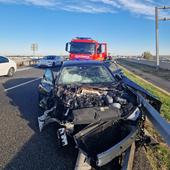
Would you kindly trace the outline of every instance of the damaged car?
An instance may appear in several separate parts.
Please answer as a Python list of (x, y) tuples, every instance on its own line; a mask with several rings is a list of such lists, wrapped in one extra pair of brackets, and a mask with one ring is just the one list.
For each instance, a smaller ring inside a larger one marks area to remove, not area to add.
[(108, 163), (118, 156), (119, 156), (136, 140), (141, 141), (144, 135), (144, 130), (143, 132), (145, 117), (145, 112), (147, 111), (142, 105), (138, 94), (142, 95), (152, 106), (159, 110), (161, 105), (160, 101), (158, 100), (148, 92), (127, 78), (117, 66), (114, 62), (86, 61), (65, 61), (63, 64), (59, 72), (54, 76), (53, 72), (49, 69), (46, 70), (38, 88), (39, 94), (39, 105), (43, 111), (42, 115), (38, 117), (38, 120), (40, 131), (47, 125), (50, 123), (56, 122), (58, 126), (57, 133), (59, 143), (63, 147), (70, 144), (68, 138), (71, 137), (74, 141), (76, 145), (86, 157), (86, 161), (93, 167), (100, 167)]

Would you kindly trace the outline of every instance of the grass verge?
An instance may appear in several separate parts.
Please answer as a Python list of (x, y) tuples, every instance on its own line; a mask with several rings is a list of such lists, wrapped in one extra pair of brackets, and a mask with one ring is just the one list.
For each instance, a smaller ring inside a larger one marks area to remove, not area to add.
[(125, 74), (125, 75), (138, 84), (143, 87), (159, 99), (162, 103), (161, 111), (161, 115), (168, 121), (170, 122), (170, 95), (167, 94), (162, 91), (154, 86), (155, 85), (151, 85), (151, 84), (141, 80), (142, 79), (137, 78), (139, 77), (137, 76), (131, 72), (126, 69), (122, 68)]
[[(155, 138), (156, 138), (159, 143), (160, 144), (154, 147), (148, 146), (147, 149), (147, 156), (150, 162), (153, 169), (156, 170), (160, 170), (160, 166), (162, 170), (170, 170), (170, 150), (168, 146), (164, 143), (160, 136), (155, 130), (151, 123), (150, 122), (146, 122), (146, 126), (145, 127), (151, 135)], [(147, 90), (159, 99), (162, 103), (161, 111), (161, 115), (168, 121), (170, 122), (170, 95), (167, 94), (163, 92), (159, 89), (149, 83), (148, 83), (145, 81), (143, 81), (137, 76), (131, 72), (124, 68), (121, 69), (124, 71), (125, 75), (138, 84)]]

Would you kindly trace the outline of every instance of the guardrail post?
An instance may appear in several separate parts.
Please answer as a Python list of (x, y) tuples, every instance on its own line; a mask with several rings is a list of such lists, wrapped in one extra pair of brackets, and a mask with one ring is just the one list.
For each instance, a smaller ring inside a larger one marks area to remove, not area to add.
[(132, 170), (133, 166), (134, 157), (135, 153), (135, 143), (133, 142), (131, 146), (126, 150), (124, 159), (123, 163), (122, 168), (121, 170)]

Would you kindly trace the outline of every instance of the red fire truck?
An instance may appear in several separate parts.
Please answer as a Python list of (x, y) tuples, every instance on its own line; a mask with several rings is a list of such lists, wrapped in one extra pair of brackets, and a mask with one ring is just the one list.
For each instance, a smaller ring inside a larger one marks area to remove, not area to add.
[(95, 40), (94, 40), (90, 38), (78, 37), (76, 38), (71, 40), (71, 42), (66, 43), (66, 51), (70, 53), (69, 58), (71, 60), (106, 60), (107, 58), (107, 44), (105, 43), (100, 43)]

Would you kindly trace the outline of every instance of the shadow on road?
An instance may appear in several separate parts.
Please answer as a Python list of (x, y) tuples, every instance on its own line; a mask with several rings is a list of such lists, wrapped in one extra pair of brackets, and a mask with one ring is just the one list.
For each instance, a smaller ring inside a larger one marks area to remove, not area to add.
[[(18, 170), (22, 169), (33, 170), (47, 170), (45, 169), (65, 170), (74, 169), (76, 159), (77, 151), (71, 146), (62, 150), (57, 147), (57, 136), (56, 132), (57, 126), (54, 124), (49, 125), (42, 133), (39, 132), (37, 119), (38, 113), (38, 98), (37, 87), (40, 80), (36, 81), (28, 84), (14, 89), (7, 92), (6, 94), (10, 100), (10, 104), (12, 108), (17, 107), (19, 113), (15, 117), (14, 115), (12, 120), (16, 122), (15, 132), (14, 136), (22, 136), (18, 139), (19, 145), (23, 147), (14, 149), (18, 151), (9, 163), (5, 167), (6, 170), (14, 169)], [(32, 80), (31, 76), (30, 78), (20, 79), (15, 79), (9, 80), (3, 84), (4, 88), (8, 88), (14, 81), (21, 82)], [(12, 142), (12, 137), (10, 137)]]

